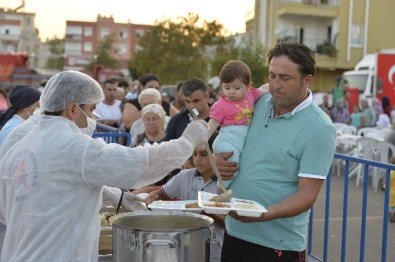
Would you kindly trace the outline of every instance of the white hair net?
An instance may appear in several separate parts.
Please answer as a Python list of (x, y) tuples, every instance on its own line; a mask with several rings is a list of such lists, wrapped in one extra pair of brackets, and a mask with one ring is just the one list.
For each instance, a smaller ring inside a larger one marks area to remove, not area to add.
[(102, 101), (104, 97), (102, 89), (98, 82), (86, 74), (77, 71), (69, 70), (58, 73), (49, 79), (43, 92), (40, 98), (40, 107), (45, 112), (57, 112), (66, 109), (71, 103), (82, 104), (96, 104)]

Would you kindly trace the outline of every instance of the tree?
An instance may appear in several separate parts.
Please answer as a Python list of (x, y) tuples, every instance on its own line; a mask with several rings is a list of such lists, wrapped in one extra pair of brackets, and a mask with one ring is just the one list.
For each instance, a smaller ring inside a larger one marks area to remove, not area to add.
[(226, 44), (227, 40), (224, 35), (225, 31), (222, 24), (220, 24), (214, 20), (210, 22), (205, 21), (201, 22), (198, 15), (189, 13), (187, 17), (180, 17), (175, 21), (167, 19), (159, 23), (155, 26), (138, 41), (142, 51), (136, 52), (134, 58), (129, 61), (129, 69), (132, 75), (141, 75), (148, 72), (152, 72), (158, 75), (163, 83), (174, 83), (192, 77), (198, 77), (206, 80), (211, 74), (210, 69), (210, 65), (217, 49)]
[(118, 49), (113, 46), (116, 40), (116, 34), (114, 33), (106, 36), (105, 36), (103, 40), (98, 43), (98, 46), (92, 61), (93, 62), (88, 65), (88, 69), (92, 69), (95, 64), (103, 66), (103, 68), (110, 69), (119, 69), (121, 65), (120, 65), (119, 61), (113, 57), (118, 54)]
[(247, 64), (251, 71), (253, 84), (256, 88), (260, 86), (268, 81), (268, 70), (266, 64), (266, 58), (265, 56), (266, 52), (262, 45), (258, 45), (254, 48), (250, 43), (249, 45), (250, 40), (243, 40), (246, 42), (240, 46), (235, 45), (234, 41), (230, 41), (217, 52), (217, 56), (215, 58), (212, 62), (212, 71), (217, 73), (214, 75), (218, 75), (220, 71), (224, 64), (231, 60), (240, 60)]
[(63, 69), (64, 63), (63, 55), (64, 53), (64, 43), (65, 43), (64, 39), (59, 39), (55, 37), (52, 39), (47, 40), (46, 44), (49, 45), (49, 50), (51, 54), (50, 58), (47, 60), (46, 64), (46, 68), (53, 69)]

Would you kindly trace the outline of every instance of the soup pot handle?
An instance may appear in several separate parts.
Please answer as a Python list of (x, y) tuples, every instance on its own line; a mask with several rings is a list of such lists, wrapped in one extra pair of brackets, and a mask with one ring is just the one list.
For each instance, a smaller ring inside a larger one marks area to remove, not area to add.
[(161, 245), (159, 246), (167, 245), (171, 248), (176, 248), (178, 243), (176, 242), (178, 241), (173, 240), (155, 239), (151, 239), (143, 242), (143, 247), (146, 248), (147, 248), (154, 245)]

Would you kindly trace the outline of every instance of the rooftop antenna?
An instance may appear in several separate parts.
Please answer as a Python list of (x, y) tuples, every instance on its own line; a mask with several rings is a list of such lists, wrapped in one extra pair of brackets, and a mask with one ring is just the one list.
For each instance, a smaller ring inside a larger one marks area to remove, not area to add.
[(13, 12), (16, 12), (20, 9), (25, 7), (25, 0), (22, 0), (22, 1), (21, 5), (14, 9)]

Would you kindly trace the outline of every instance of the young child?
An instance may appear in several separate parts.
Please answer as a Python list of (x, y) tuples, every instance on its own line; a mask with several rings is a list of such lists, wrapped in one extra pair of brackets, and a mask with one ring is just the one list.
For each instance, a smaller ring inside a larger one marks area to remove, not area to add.
[[(161, 200), (179, 199), (180, 200), (198, 200), (198, 191), (203, 191), (212, 193), (216, 193), (217, 189), (215, 176), (211, 167), (207, 152), (203, 146), (197, 146), (193, 153), (193, 163), (196, 168), (184, 169), (179, 173), (173, 177), (165, 184), (161, 188), (151, 192), (145, 199), (147, 206), (154, 201)], [(224, 231), (224, 222), (225, 216), (221, 215), (209, 215), (215, 220), (215, 237), (219, 240), (214, 243), (210, 242), (210, 262), (220, 262)], [(209, 142), (210, 148), (215, 138), (215, 135), (210, 138)]]
[[(239, 163), (239, 156), (244, 146), (245, 140), (252, 117), (255, 103), (263, 94), (268, 92), (268, 85), (264, 85), (259, 89), (252, 87), (252, 78), (250, 69), (244, 62), (236, 60), (231, 60), (222, 67), (220, 75), (222, 94), (220, 98), (210, 109), (209, 134), (215, 131), (219, 125), (221, 127), (218, 136), (213, 145), (214, 153), (228, 152), (233, 151), (233, 156), (228, 160)], [(228, 188), (233, 180), (224, 180), (225, 187)]]

